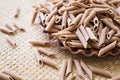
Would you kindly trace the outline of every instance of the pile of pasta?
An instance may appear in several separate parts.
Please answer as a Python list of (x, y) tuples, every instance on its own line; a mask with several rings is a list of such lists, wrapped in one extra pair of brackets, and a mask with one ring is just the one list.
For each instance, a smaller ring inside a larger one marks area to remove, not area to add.
[(120, 52), (120, 0), (56, 0), (58, 1), (53, 0), (52, 1), (48, 1), (44, 4), (45, 5), (41, 4), (38, 6), (33, 6), (35, 10), (34, 15), (32, 21), (33, 24), (35, 20), (37, 15), (39, 15), (39, 24), (43, 26), (43, 32), (48, 34), (51, 41), (55, 41), (58, 46), (63, 49), (68, 49), (71, 53), (76, 54), (82, 54), (86, 56), (91, 56), (95, 55), (99, 57), (101, 57), (105, 56), (109, 54), (114, 56), (119, 54)]

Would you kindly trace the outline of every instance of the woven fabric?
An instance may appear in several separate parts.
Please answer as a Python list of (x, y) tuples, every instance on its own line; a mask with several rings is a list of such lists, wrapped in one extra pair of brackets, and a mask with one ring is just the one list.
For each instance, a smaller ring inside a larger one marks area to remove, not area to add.
[[(37, 59), (35, 54), (37, 53), (36, 47), (32, 47), (29, 43), (29, 41), (46, 41), (48, 40), (45, 35), (45, 34), (42, 33), (42, 29), (35, 25), (32, 25), (30, 24), (34, 9), (33, 10), (32, 5), (43, 3), (44, 0), (4, 0), (0, 0), (0, 28), (1, 26), (2, 28), (6, 21), (11, 20), (15, 20), (24, 25), (24, 27), (26, 30), (26, 32), (22, 32), (18, 31), (16, 35), (10, 37), (16, 42), (17, 46), (15, 49), (12, 48), (6, 40), (6, 36), (9, 36), (0, 32), (0, 70), (7, 69), (13, 70), (23, 77), (24, 80), (38, 80), (47, 79), (60, 80), (59, 74), (59, 70), (56, 70), (51, 67), (47, 65), (44, 65), (44, 67), (40, 68), (39, 63), (38, 65)], [(68, 51), (62, 50), (55, 46), (50, 46), (52, 47), (43, 47), (47, 50), (51, 52), (56, 54), (56, 55), (53, 59), (57, 64), (58, 68), (60, 68), (61, 64), (63, 59), (66, 59), (71, 56), (74, 58), (83, 59), (84, 62), (89, 65), (93, 65), (99, 68), (103, 68), (108, 70), (114, 74), (112, 75), (119, 74), (120, 70), (120, 57), (119, 55), (114, 57), (112, 56), (107, 56), (103, 58), (91, 57), (85, 57), (81, 55), (79, 55), (79, 57), (75, 55), (71, 55)], [(15, 13), (15, 11), (17, 7), (19, 7), (21, 11), (20, 10), (20, 15), (18, 19), (14, 19), (13, 17)], [(94, 78), (96, 80), (105, 80), (105, 78), (97, 75), (95, 75)], [(79, 80), (78, 76), (75, 80)], [(75, 70), (72, 72), (76, 72)], [(36, 21), (37, 23), (37, 20)]]

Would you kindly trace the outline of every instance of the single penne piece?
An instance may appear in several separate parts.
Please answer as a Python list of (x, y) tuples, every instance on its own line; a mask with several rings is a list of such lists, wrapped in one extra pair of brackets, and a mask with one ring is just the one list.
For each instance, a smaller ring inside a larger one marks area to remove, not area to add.
[(37, 12), (48, 13), (50, 12), (44, 8), (39, 8), (37, 11)]
[(3, 73), (10, 76), (15, 80), (22, 80), (22, 77), (16, 73), (12, 71), (8, 70), (3, 70), (2, 73)]
[(5, 80), (14, 80), (12, 77), (1, 72), (0, 73), (0, 79)]
[(86, 10), (83, 8), (79, 9), (69, 11), (69, 14), (75, 14), (73, 15), (79, 14), (84, 12)]
[(50, 58), (46, 58), (42, 56), (41, 55), (41, 59), (43, 62), (44, 63), (56, 69), (58, 69), (56, 62), (54, 61)]
[(87, 74), (90, 79), (90, 80), (94, 79), (92, 78), (93, 76), (92, 72), (86, 64), (81, 60), (80, 63), (82, 68)]
[(46, 25), (45, 20), (45, 15), (43, 13), (39, 13), (40, 18), (42, 22), (42, 25), (45, 26)]
[(117, 41), (115, 41), (105, 47), (100, 49), (99, 54), (98, 52), (98, 57), (102, 56), (103, 55), (114, 48), (115, 48)]
[(78, 14), (71, 23), (70, 25), (69, 23), (70, 26), (75, 25), (77, 25), (79, 22), (83, 14)]
[(74, 34), (70, 35), (62, 35), (58, 38), (65, 41), (68, 40), (74, 40), (79, 38), (75, 35)]
[(99, 26), (99, 20), (97, 16), (95, 16), (93, 20), (95, 26)]
[(111, 78), (106, 80), (120, 80), (120, 74), (116, 75)]
[(59, 32), (60, 30), (53, 28), (52, 28), (48, 31), (43, 30), (45, 31), (43, 32), (55, 33)]
[(14, 18), (18, 18), (20, 13), (20, 8), (17, 7), (16, 12), (14, 16)]
[(108, 8), (96, 8), (96, 12), (97, 14), (101, 14), (106, 12), (110, 9)]
[(37, 11), (39, 7), (36, 7), (34, 11), (31, 23), (32, 25), (34, 23), (38, 13), (38, 11)]
[(54, 15), (44, 30), (45, 31), (50, 31), (50, 30), (54, 25), (55, 20), (55, 16)]
[(79, 23), (79, 25), (83, 24), (84, 20), (89, 14), (92, 9), (87, 9), (83, 14), (83, 15)]
[(66, 6), (68, 7), (63, 7), (58, 10), (58, 11), (61, 15), (64, 11), (70, 11), (76, 9), (76, 7), (74, 6)]
[(56, 8), (57, 6), (58, 8), (61, 7), (63, 5), (63, 1), (60, 1), (56, 3), (52, 8), (52, 10)]
[(0, 28), (0, 31), (6, 34), (14, 34), (14, 32), (10, 30), (9, 29), (4, 27), (5, 28)]
[(25, 32), (25, 28), (22, 27), (24, 26), (19, 23), (15, 21), (14, 20), (13, 24), (17, 29), (22, 31)]
[(89, 15), (85, 18), (84, 23), (84, 27), (86, 27), (90, 21), (91, 20), (95, 17), (96, 13), (96, 8), (92, 9), (92, 10)]
[(107, 45), (115, 41), (119, 41), (120, 39), (117, 37), (113, 36), (111, 39), (107, 39), (104, 44)]
[(119, 28), (112, 23), (110, 21), (108, 18), (103, 18), (101, 19), (103, 22), (104, 23), (110, 28), (116, 31), (119, 31)]
[(65, 60), (63, 60), (62, 65), (60, 71), (59, 75), (60, 73), (60, 80), (65, 80), (65, 76), (67, 65), (67, 61)]
[(112, 73), (111, 73), (108, 71), (104, 69), (100, 69), (93, 66), (91, 66), (89, 65), (90, 70), (94, 73), (100, 75), (101, 75), (105, 77), (111, 78), (112, 77)]
[(62, 25), (61, 30), (65, 29), (67, 26), (67, 21), (68, 15), (67, 11), (64, 11), (62, 21)]
[(60, 31), (56, 33), (52, 33), (51, 36), (58, 37), (61, 35), (69, 35), (73, 34), (69, 31)]
[(87, 27), (85, 28), (91, 40), (94, 42), (98, 41), (98, 40), (92, 31), (89, 27)]
[(72, 58), (70, 58), (67, 60), (67, 64), (66, 75), (67, 77), (72, 71), (72, 62), (73, 62)]
[(45, 18), (45, 23), (48, 24), (48, 22), (52, 20), (54, 15), (57, 14), (58, 10), (57, 11), (57, 7), (52, 11), (51, 11), (49, 15)]
[(67, 45), (73, 48), (84, 48), (82, 43), (78, 42), (66, 42)]
[(67, 79), (65, 80), (74, 80), (75, 78), (75, 76), (71, 74), (67, 77)]
[(9, 37), (6, 38), (6, 39), (9, 44), (14, 48), (18, 47), (17, 46), (15, 42)]
[(53, 28), (60, 30), (61, 30), (61, 27), (63, 26), (59, 25), (54, 25)]
[(88, 6), (84, 4), (79, 2), (80, 1), (73, 1), (69, 4), (72, 6), (80, 7), (85, 8), (89, 7)]
[(112, 0), (107, 3), (112, 4), (120, 3), (120, 0), (116, 0), (112, 1)]
[(75, 67), (77, 71), (77, 73), (80, 77), (85, 78), (85, 75), (82, 69), (79, 61), (75, 59), (74, 60)]
[(110, 30), (107, 34), (107, 39), (111, 39), (113, 35), (114, 35), (116, 31), (114, 30)]
[(12, 23), (6, 23), (5, 26), (6, 27), (15, 33), (17, 32), (17, 30)]
[(90, 38), (88, 33), (83, 25), (81, 25), (80, 27), (79, 25), (79, 29), (83, 35), (86, 41), (88, 41)]
[(99, 40), (99, 46), (100, 46), (104, 43), (106, 39), (107, 31), (108, 28), (106, 27), (102, 29), (101, 34)]
[(55, 16), (56, 17), (55, 20), (56, 25), (57, 24), (61, 22), (62, 20), (62, 16), (57, 16), (59, 15)]
[(56, 53), (52, 53), (48, 51), (43, 48), (39, 48), (37, 49), (39, 53), (40, 51), (40, 55), (41, 53), (47, 55), (48, 56), (52, 56)]
[(69, 17), (72, 19), (70, 20), (74, 20), (75, 16), (73, 14), (69, 14)]
[(103, 27), (103, 24), (100, 22), (98, 29), (98, 33), (97, 33), (99, 37), (100, 38)]
[(79, 29), (78, 28), (75, 34), (76, 34), (76, 35), (79, 39), (84, 47), (85, 48), (89, 47), (88, 46), (88, 44), (84, 37)]
[(31, 41), (28, 43), (30, 43), (34, 46), (46, 46), (50, 45), (50, 42), (48, 41)]

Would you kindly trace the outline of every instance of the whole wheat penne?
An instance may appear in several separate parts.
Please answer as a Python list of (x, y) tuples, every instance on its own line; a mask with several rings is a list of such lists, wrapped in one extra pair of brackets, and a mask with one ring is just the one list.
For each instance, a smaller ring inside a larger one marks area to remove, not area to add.
[(114, 35), (114, 36), (120, 38), (120, 32), (119, 32)]
[(56, 8), (57, 6), (58, 8), (61, 7), (63, 5), (63, 1), (60, 1), (56, 3), (52, 8), (52, 10)]
[[(54, 28), (53, 28), (48, 31), (44, 30), (44, 32), (55, 33), (59, 32), (59, 30)], [(53, 25), (53, 27), (54, 27), (54, 26)]]
[(69, 11), (69, 14), (74, 14), (75, 15), (81, 13), (82, 13), (86, 10), (83, 8), (79, 9)]
[(62, 20), (62, 16), (54, 16), (56, 17), (55, 22), (57, 24), (61, 22)]
[(63, 26), (59, 25), (54, 25), (53, 27), (56, 29), (61, 30), (61, 27)]
[(91, 20), (95, 17), (96, 13), (96, 8), (92, 9), (92, 10), (89, 15), (85, 18), (84, 23), (84, 27), (86, 27), (90, 21)]
[(49, 15), (45, 18), (45, 22), (46, 24), (53, 19), (53, 17), (57, 12), (57, 7), (52, 11), (51, 11)]
[(58, 69), (56, 62), (54, 61), (50, 58), (46, 58), (42, 56), (41, 55), (41, 59), (43, 62), (44, 63), (56, 69)]
[(103, 24), (100, 22), (98, 29), (98, 33), (97, 33), (99, 37), (100, 38), (103, 27)]
[(25, 29), (22, 27), (24, 26), (19, 23), (15, 21), (13, 23), (14, 25), (17, 29), (22, 31), (25, 32)]
[(76, 30), (78, 26), (74, 24), (76, 24), (77, 23), (73, 24), (72, 25), (72, 21), (68, 28), (67, 28), (62, 31), (72, 31)]
[(48, 41), (31, 41), (28, 43), (30, 43), (34, 46), (46, 46), (50, 45), (50, 42)]
[(43, 48), (38, 48), (38, 50), (37, 48), (38, 52), (42, 53), (48, 56), (53, 56), (55, 54), (48, 51)]
[(44, 8), (41, 8), (37, 10), (37, 12), (48, 13), (50, 12)]
[(111, 78), (106, 80), (120, 80), (120, 75), (119, 74), (114, 76)]
[(14, 80), (12, 77), (1, 72), (0, 73), (0, 79), (5, 80)]
[(20, 10), (17, 6), (16, 12), (14, 16), (14, 18), (15, 18), (19, 17), (20, 11)]
[(83, 24), (84, 20), (88, 15), (90, 13), (91, 9), (87, 9), (83, 14), (83, 15), (79, 23), (79, 25)]
[(65, 29), (67, 26), (67, 21), (68, 15), (67, 11), (64, 11), (63, 15), (62, 24), (61, 30)]
[(85, 72), (86, 72), (90, 79), (90, 80), (94, 79), (91, 77), (93, 76), (92, 72), (86, 64), (81, 60), (80, 62), (81, 66)]
[(84, 37), (79, 29), (77, 29), (76, 33), (75, 33), (81, 42), (85, 49), (86, 48), (88, 47), (88, 44)]
[(108, 71), (104, 69), (100, 69), (93, 66), (88, 65), (90, 66), (89, 67), (93, 73), (104, 76), (110, 78), (112, 77), (112, 74)]
[(77, 25), (79, 22), (82, 16), (82, 14), (78, 14), (80, 15), (77, 15), (71, 23), (70, 26), (73, 25)]
[(73, 14), (69, 14), (69, 16), (73, 21), (75, 17)]
[(102, 18), (104, 19), (101, 19), (107, 26), (116, 31), (119, 31), (119, 28), (114, 25), (115, 24), (110, 23), (110, 21), (106, 18)]
[(74, 40), (79, 38), (75, 35), (73, 34), (71, 35), (61, 35), (59, 38), (65, 41), (68, 40)]
[(1, 72), (7, 75), (9, 75), (15, 80), (22, 80), (22, 77), (16, 73), (12, 71), (8, 70), (4, 70)]
[(67, 20), (67, 24), (71, 24), (72, 20), (73, 19), (69, 18)]
[(50, 10), (45, 6), (47, 5), (40, 4), (40, 8), (41, 7), (47, 10), (48, 13), (50, 13)]
[(101, 34), (99, 40), (99, 46), (100, 46), (104, 43), (106, 39), (107, 31), (108, 28), (106, 27), (102, 29)]
[(32, 19), (31, 24), (33, 24), (37, 16), (38, 13), (37, 9), (38, 11), (38, 7), (34, 9), (36, 10), (34, 11)]
[(59, 37), (61, 35), (69, 35), (67, 34), (71, 35), (72, 33), (69, 31), (60, 31), (57, 33), (52, 33), (51, 36)]
[(75, 76), (71, 74), (67, 77), (67, 79), (65, 80), (74, 80), (75, 78)]
[(58, 47), (62, 49), (66, 49), (66, 41), (63, 41), (58, 39), (57, 42)]
[(53, 27), (55, 20), (55, 18), (54, 15), (44, 30), (45, 31), (51, 31), (49, 30)]
[(113, 0), (109, 1), (109, 4), (113, 4), (120, 3), (120, 1), (118, 0), (111, 1)]
[(74, 62), (78, 75), (82, 77), (82, 78), (86, 78), (85, 77), (83, 70), (82, 70), (80, 62), (78, 60), (74, 59)]
[(113, 35), (114, 35), (116, 31), (112, 30), (110, 30), (107, 34), (107, 39), (111, 39)]
[(18, 47), (17, 46), (15, 42), (9, 37), (6, 38), (6, 39), (9, 44), (14, 48)]
[(76, 9), (76, 7), (74, 6), (69, 6), (67, 7), (63, 7), (58, 10), (58, 11), (60, 14), (64, 12), (65, 11), (70, 11)]
[(89, 7), (94, 8), (111, 8), (107, 5), (101, 4), (89, 4)]
[(14, 25), (10, 23), (6, 23), (5, 26), (9, 29), (15, 33), (17, 32), (17, 29), (13, 26)]
[(99, 14), (107, 12), (109, 9), (110, 8), (96, 8), (96, 13)]
[(43, 61), (39, 53), (37, 51), (36, 55), (38, 64), (40, 64), (40, 67), (43, 67)]
[(86, 41), (88, 41), (90, 39), (89, 35), (83, 25), (79, 26), (79, 28)]
[(91, 40), (95, 42), (98, 41), (98, 40), (92, 31), (89, 27), (87, 27), (85, 28)]
[(66, 42), (67, 45), (73, 48), (84, 48), (82, 44), (83, 43), (77, 42)]
[(99, 4), (103, 3), (99, 0), (91, 0), (93, 1), (93, 3)]
[(0, 31), (7, 34), (14, 34), (14, 32), (4, 27), (5, 28), (0, 28)]
[(67, 65), (67, 61), (65, 60), (63, 60), (62, 65), (60, 71), (60, 78), (61, 80), (65, 80), (65, 76)]
[(102, 55), (103, 55), (114, 48), (115, 48), (117, 41), (115, 41), (105, 47), (101, 49), (100, 50), (98, 54), (98, 58), (99, 57)]
[(97, 16), (95, 16), (93, 20), (95, 26), (98, 26), (99, 25), (99, 21)]
[(107, 40), (106, 40), (104, 44), (107, 45), (115, 41), (119, 41), (120, 39), (117, 37), (113, 36), (111, 39)]
[(80, 1), (73, 1), (69, 4), (72, 6), (80, 7), (85, 8), (89, 7), (88, 6), (84, 4), (79, 2)]
[(115, 17), (119, 15), (114, 11), (112, 9), (108, 9), (107, 14), (108, 12), (109, 17), (113, 18), (114, 20), (114, 16)]
[(67, 77), (72, 71), (72, 60), (73, 62), (72, 58), (70, 58), (67, 60), (67, 64), (66, 75)]

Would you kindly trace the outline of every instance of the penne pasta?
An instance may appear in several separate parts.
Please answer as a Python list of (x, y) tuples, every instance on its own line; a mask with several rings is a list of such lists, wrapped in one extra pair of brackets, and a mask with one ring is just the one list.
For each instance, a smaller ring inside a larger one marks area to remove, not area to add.
[(83, 8), (79, 9), (69, 11), (69, 14), (75, 14), (73, 15), (79, 14), (84, 12), (86, 10)]
[(34, 23), (38, 13), (37, 9), (38, 11), (38, 7), (36, 7), (34, 11), (31, 23), (32, 25)]
[(85, 8), (89, 7), (88, 6), (84, 4), (79, 2), (80, 1), (73, 1), (69, 4), (72, 6), (80, 7)]
[(72, 74), (72, 60), (73, 62), (72, 58), (69, 58), (67, 61), (67, 67), (66, 72), (66, 76), (70, 75), (71, 72)]
[(0, 73), (0, 79), (5, 80), (14, 80), (12, 77), (1, 72)]
[(20, 13), (20, 9), (18, 8), (17, 7), (16, 12), (14, 16), (14, 18), (18, 18)]
[(59, 37), (61, 35), (69, 35), (73, 34), (69, 31), (60, 31), (57, 33), (52, 33), (51, 36)]
[(62, 24), (61, 30), (65, 29), (67, 26), (67, 20), (68, 16), (66, 15), (68, 15), (67, 11), (64, 11), (63, 15)]
[(38, 64), (40, 64), (40, 67), (43, 67), (43, 61), (41, 57), (37, 51), (36, 55)]
[(101, 49), (100, 50), (98, 54), (98, 58), (99, 57), (103, 55), (114, 48), (115, 48), (117, 42), (115, 41), (105, 47)]
[(114, 30), (110, 30), (107, 34), (107, 39), (113, 38), (112, 37), (115, 33), (115, 31)]
[(85, 49), (86, 48), (88, 47), (88, 44), (84, 37), (79, 29), (77, 29), (76, 33), (75, 33), (81, 42)]
[(82, 44), (83, 43), (77, 42), (66, 42), (67, 45), (73, 48), (82, 48), (83, 49), (84, 48)]
[(9, 37), (6, 38), (6, 39), (9, 44), (14, 48), (18, 47), (17, 46), (15, 42)]
[(54, 16), (56, 17), (55, 20), (56, 25), (57, 24), (61, 22), (62, 20), (62, 16)]
[(28, 42), (30, 43), (34, 46), (46, 46), (50, 45), (50, 42), (46, 41), (41, 41), (43, 42), (39, 41), (32, 41)]
[(94, 73), (100, 75), (104, 76), (105, 77), (111, 78), (112, 76), (112, 74), (108, 71), (104, 69), (100, 69), (93, 66), (91, 66), (89, 65), (90, 70)]
[(50, 52), (49, 52), (43, 48), (39, 48), (37, 49), (39, 53), (40, 51), (40, 55), (41, 53), (46, 55), (49, 56), (53, 56), (55, 54)]
[(93, 76), (92, 72), (86, 64), (81, 60), (80, 63), (82, 68), (87, 74), (90, 80), (94, 79), (91, 77)]
[(75, 16), (73, 14), (69, 14), (69, 17), (72, 19), (70, 20), (74, 20)]
[[(6, 74), (7, 75), (11, 76), (13, 78), (12, 80), (22, 80), (22, 77), (16, 73), (14, 72), (9, 70), (3, 70), (2, 73)], [(11, 79), (10, 80), (11, 80)]]
[(60, 78), (61, 80), (65, 80), (65, 76), (67, 65), (67, 61), (65, 60), (63, 60), (62, 65), (60, 71)]
[(58, 8), (61, 7), (63, 5), (63, 1), (60, 1), (56, 3), (52, 8), (52, 10), (56, 8), (57, 6)]
[(100, 38), (103, 27), (103, 24), (100, 22), (98, 29), (98, 33), (97, 33), (99, 37)]
[(109, 1), (109, 4), (113, 4), (120, 3), (120, 1), (118, 0), (111, 1), (113, 0)]
[(14, 34), (14, 32), (4, 27), (5, 28), (0, 28), (0, 31), (6, 34)]

